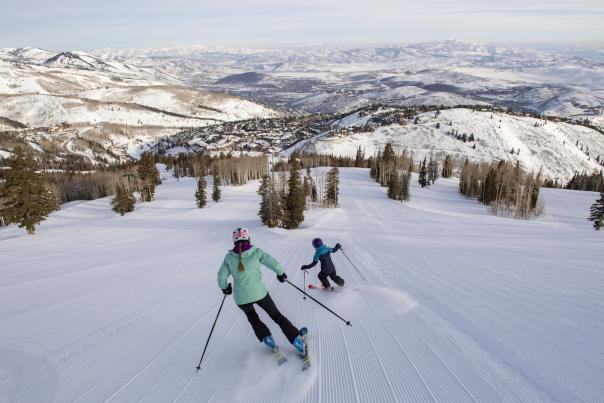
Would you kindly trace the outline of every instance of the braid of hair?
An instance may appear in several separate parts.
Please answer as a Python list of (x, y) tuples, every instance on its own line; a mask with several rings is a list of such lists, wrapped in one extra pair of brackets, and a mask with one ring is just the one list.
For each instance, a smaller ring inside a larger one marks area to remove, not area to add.
[(239, 272), (243, 272), (245, 270), (244, 266), (242, 262), (242, 241), (239, 241), (238, 247), (239, 263), (238, 270)]

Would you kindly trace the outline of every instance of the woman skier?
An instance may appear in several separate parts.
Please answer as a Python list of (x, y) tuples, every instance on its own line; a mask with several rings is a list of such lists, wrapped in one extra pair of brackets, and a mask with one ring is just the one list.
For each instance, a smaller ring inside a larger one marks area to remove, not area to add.
[(331, 259), (330, 254), (336, 252), (341, 249), (341, 245), (338, 242), (333, 249), (324, 244), (320, 238), (314, 238), (311, 245), (315, 248), (315, 252), (312, 263), (301, 267), (301, 270), (306, 270), (314, 267), (320, 260), (321, 264), (321, 269), (318, 275), (318, 277), (325, 289), (332, 288), (328, 279), (329, 276), (339, 287), (343, 286), (346, 281), (337, 275), (335, 267)]
[[(277, 308), (262, 281), (261, 266), (266, 266), (277, 274), (277, 278), (282, 284), (287, 278), (281, 264), (273, 257), (261, 249), (251, 245), (249, 231), (245, 228), (237, 228), (232, 234), (234, 248), (227, 253), (217, 275), (218, 284), (224, 294), (229, 295), (234, 292), (235, 302), (246, 315), (257, 338), (273, 351), (279, 351), (268, 327), (260, 319), (254, 308), (254, 304), (262, 308), (281, 329), (288, 340), (302, 356), (306, 354), (306, 344), (301, 333)], [(227, 282), (229, 276), (233, 277), (234, 288)], [(304, 327), (302, 333), (307, 332)]]

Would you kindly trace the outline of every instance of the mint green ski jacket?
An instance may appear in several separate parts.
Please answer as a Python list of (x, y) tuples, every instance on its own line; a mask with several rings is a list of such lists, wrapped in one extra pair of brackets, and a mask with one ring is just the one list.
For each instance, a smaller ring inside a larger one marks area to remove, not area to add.
[(232, 275), (233, 281), (233, 291), (235, 302), (239, 305), (255, 302), (265, 297), (268, 292), (262, 281), (261, 265), (264, 265), (280, 276), (284, 271), (280, 263), (273, 257), (259, 248), (253, 246), (246, 251), (241, 253), (243, 265), (245, 269), (242, 273), (238, 270), (239, 264), (239, 255), (233, 251), (229, 251), (226, 255), (217, 275), (218, 285), (221, 289), (225, 289), (228, 284), (228, 278)]

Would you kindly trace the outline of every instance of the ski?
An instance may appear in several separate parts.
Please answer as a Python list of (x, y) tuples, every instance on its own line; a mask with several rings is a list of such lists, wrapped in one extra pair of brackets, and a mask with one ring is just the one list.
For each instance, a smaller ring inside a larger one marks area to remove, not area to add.
[(275, 348), (271, 350), (273, 354), (273, 357), (277, 364), (279, 366), (283, 365), (286, 361), (287, 363), (287, 359), (285, 356), (280, 350), (278, 346), (275, 347)]
[(285, 363), (287, 359), (280, 350), (279, 346), (275, 343), (274, 339), (270, 334), (262, 339), (262, 341), (267, 348), (273, 353), (273, 357), (278, 365), (280, 366)]
[(304, 341), (305, 343), (305, 353), (301, 354), (299, 354), (302, 360), (302, 371), (306, 371), (310, 366), (311, 365), (308, 350), (308, 345), (307, 341), (308, 337), (308, 328), (304, 327), (300, 329), (300, 335)]
[(336, 292), (336, 289), (332, 286), (333, 287), (326, 288), (322, 286), (316, 286), (312, 284), (308, 284), (308, 289), (318, 289), (326, 291), (331, 291)]

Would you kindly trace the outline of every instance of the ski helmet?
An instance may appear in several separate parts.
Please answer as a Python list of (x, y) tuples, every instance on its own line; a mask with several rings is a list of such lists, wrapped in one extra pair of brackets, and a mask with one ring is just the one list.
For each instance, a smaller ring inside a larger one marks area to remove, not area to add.
[(246, 228), (242, 227), (239, 227), (233, 231), (232, 238), (233, 238), (233, 242), (243, 241), (245, 240), (250, 241), (250, 236), (249, 232)]
[(312, 246), (315, 248), (317, 248), (323, 245), (323, 241), (319, 238), (316, 238), (312, 240)]

